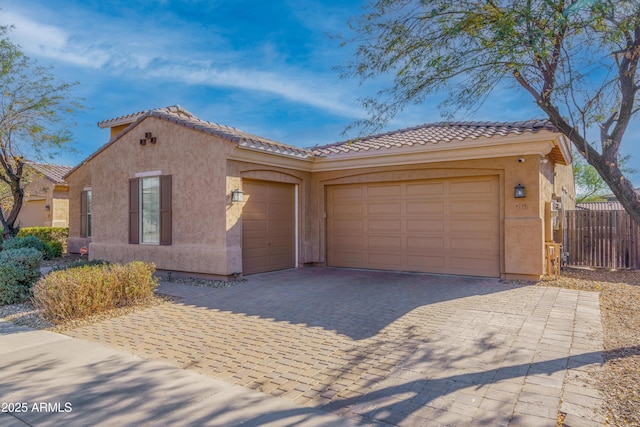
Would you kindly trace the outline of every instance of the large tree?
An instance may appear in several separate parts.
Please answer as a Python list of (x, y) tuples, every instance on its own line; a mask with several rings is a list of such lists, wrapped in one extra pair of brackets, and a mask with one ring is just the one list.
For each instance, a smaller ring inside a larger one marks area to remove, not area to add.
[(11, 41), (8, 36), (9, 27), (0, 27), (0, 185), (4, 185), (4, 199), (0, 206), (0, 220), (3, 231), (3, 239), (16, 234), (18, 226), (17, 219), (24, 200), (25, 170), (26, 159), (41, 160), (56, 149), (62, 148), (70, 141), (69, 124), (65, 119), (81, 105), (68, 96), (71, 84), (57, 82), (48, 69), (39, 66), (24, 55), (19, 46)]
[(355, 59), (343, 68), (343, 76), (355, 76), (365, 80), (387, 75), (393, 76), (393, 84), (363, 102), (370, 113), (367, 119), (357, 124), (373, 127), (383, 124), (409, 104), (424, 102), (428, 95), (447, 89), (450, 94), (443, 106), (445, 111), (477, 108), (498, 85), (512, 85), (525, 91), (560, 132), (568, 138), (580, 154), (595, 169), (636, 222), (640, 225), (640, 199), (619, 166), (619, 150), (628, 126), (638, 111), (638, 61), (640, 57), (640, 5), (639, 1), (587, 0), (458, 0), (379, 0), (368, 5), (367, 13), (349, 23), (355, 35), (344, 42), (357, 44)]

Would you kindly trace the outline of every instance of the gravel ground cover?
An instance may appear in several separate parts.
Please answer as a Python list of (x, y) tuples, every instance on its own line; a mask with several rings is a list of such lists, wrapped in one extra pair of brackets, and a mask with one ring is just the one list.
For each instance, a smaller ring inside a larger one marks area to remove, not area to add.
[[(608, 411), (607, 424), (614, 426), (640, 426), (640, 271), (617, 271), (571, 268), (563, 270), (562, 276), (557, 279), (545, 278), (536, 284), (540, 286), (552, 286), (580, 290), (600, 292), (600, 302), (604, 334), (605, 366), (600, 383)], [(60, 332), (103, 320), (108, 318), (127, 314), (146, 307), (126, 307), (96, 316), (57, 326), (49, 324), (41, 318), (29, 302), (0, 307), (0, 317), (18, 324), (39, 329), (46, 329)], [(189, 278), (174, 278), (174, 282), (195, 286), (220, 288), (234, 285), (246, 281), (228, 282)], [(150, 305), (170, 303), (172, 298), (160, 295), (148, 304)], [(76, 259), (52, 260), (50, 265), (70, 262)]]

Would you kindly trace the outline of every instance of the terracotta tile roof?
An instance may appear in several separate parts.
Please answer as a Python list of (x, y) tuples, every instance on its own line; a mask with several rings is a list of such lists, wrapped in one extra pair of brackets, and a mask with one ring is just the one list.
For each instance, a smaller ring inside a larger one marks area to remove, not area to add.
[(386, 149), (406, 146), (447, 143), (470, 139), (489, 138), (496, 136), (518, 135), (528, 132), (535, 133), (541, 130), (558, 131), (548, 120), (533, 120), (526, 121), (506, 123), (502, 122), (446, 122), (427, 124), (411, 128), (403, 129), (350, 141), (346, 141), (312, 148), (315, 155), (322, 156), (341, 153)]
[(64, 178), (66, 174), (70, 172), (73, 168), (69, 166), (66, 166), (51, 164), (35, 163), (37, 162), (28, 161), (27, 164), (33, 169), (37, 172), (43, 175), (52, 182), (56, 184), (67, 184)]
[(274, 141), (255, 135), (243, 131), (235, 128), (206, 121), (198, 118), (179, 106), (172, 106), (148, 111), (137, 118), (136, 123), (149, 116), (175, 123), (191, 129), (213, 135), (245, 147), (263, 151), (276, 152), (293, 156), (307, 158), (313, 155), (312, 151), (307, 149), (295, 147)]
[(68, 172), (65, 178), (77, 169), (92, 159), (146, 118), (151, 117), (172, 122), (191, 129), (220, 137), (244, 147), (266, 152), (278, 153), (305, 159), (313, 157), (313, 152), (308, 149), (294, 147), (254, 135), (248, 133), (235, 128), (206, 121), (200, 119), (179, 105), (176, 105), (129, 114), (99, 122), (98, 127), (107, 128), (128, 124), (126, 128), (112, 138), (105, 144)]
[(575, 207), (579, 210), (606, 211), (625, 210), (621, 203), (617, 201), (605, 201), (603, 202), (588, 202), (578, 203)]

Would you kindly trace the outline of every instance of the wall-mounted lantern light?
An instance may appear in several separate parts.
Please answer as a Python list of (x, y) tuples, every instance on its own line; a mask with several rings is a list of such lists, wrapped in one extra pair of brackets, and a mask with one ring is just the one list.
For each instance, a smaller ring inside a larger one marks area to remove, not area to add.
[(519, 184), (515, 186), (515, 190), (514, 197), (517, 198), (525, 198), (525, 187), (520, 184)]
[(232, 190), (231, 197), (232, 202), (244, 202), (244, 193), (242, 190), (238, 189), (237, 189), (233, 191)]
[(50, 205), (45, 205), (45, 211), (50, 211), (51, 208)]

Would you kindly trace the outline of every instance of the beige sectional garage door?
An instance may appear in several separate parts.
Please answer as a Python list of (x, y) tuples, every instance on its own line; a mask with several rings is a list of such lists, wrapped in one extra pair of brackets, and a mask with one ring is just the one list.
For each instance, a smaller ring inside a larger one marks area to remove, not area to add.
[(243, 181), (243, 189), (246, 200), (242, 215), (242, 232), (243, 274), (251, 274), (295, 267), (295, 187), (291, 184), (261, 181)]
[(327, 187), (327, 259), (330, 266), (439, 273), (499, 277), (499, 190), (498, 177), (475, 177), (455, 179), (339, 185)]

